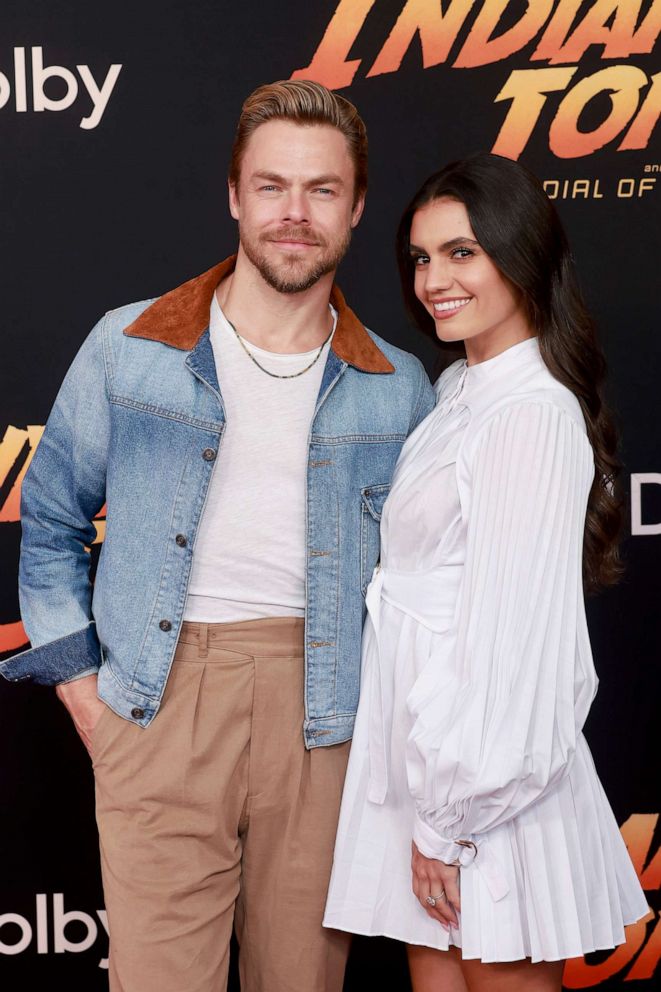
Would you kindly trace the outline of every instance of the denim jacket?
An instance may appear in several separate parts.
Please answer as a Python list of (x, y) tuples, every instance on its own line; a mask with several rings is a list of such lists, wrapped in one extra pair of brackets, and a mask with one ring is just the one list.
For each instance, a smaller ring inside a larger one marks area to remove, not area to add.
[[(222, 439), (226, 421), (208, 330), (211, 297), (218, 283), (233, 269), (234, 257), (156, 300), (133, 304), (106, 314), (83, 344), (64, 381), (22, 487), (21, 612), (32, 648), (0, 664), (0, 671), (8, 680), (56, 684), (98, 672), (98, 694), (117, 714), (145, 728), (158, 711), (179, 636), (197, 531), (213, 471), (222, 471)], [(305, 635), (305, 746), (330, 745), (351, 738), (359, 691), (361, 634), (365, 591), (379, 555), (379, 521), (397, 458), (405, 438), (432, 409), (435, 397), (419, 360), (366, 331), (335, 286), (330, 298), (339, 316), (310, 429), (307, 475), (307, 549)], [(88, 547), (95, 538), (93, 519), (107, 502), (106, 531), (94, 584), (90, 583)]]

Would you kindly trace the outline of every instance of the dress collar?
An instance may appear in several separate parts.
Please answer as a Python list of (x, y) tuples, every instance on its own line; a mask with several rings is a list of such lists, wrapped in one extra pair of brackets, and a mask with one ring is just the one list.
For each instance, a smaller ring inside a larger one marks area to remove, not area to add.
[(480, 385), (485, 384), (524, 368), (539, 366), (543, 361), (541, 357), (538, 338), (532, 337), (517, 343), (492, 358), (470, 366), (464, 361), (466, 385)]

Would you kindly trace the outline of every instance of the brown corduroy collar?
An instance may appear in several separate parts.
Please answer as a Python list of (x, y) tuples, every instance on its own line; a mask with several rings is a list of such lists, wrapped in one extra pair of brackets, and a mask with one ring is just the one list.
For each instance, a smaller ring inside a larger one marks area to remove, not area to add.
[[(234, 268), (237, 256), (232, 256), (200, 275), (186, 282), (158, 299), (124, 330), (125, 335), (158, 341), (183, 350), (191, 350), (209, 324), (210, 306), (216, 287)], [(332, 349), (340, 359), (360, 370), (371, 373), (392, 373), (394, 368), (372, 339), (358, 318), (348, 306), (339, 288), (334, 283), (329, 300), (338, 312), (337, 326), (332, 340)]]

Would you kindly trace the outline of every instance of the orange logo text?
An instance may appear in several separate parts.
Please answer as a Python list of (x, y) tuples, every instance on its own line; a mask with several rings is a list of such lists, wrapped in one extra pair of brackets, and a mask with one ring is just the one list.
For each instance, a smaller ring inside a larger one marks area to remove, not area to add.
[[(556, 109), (548, 136), (549, 149), (559, 158), (573, 158), (588, 155), (617, 140), (617, 151), (646, 148), (661, 111), (661, 72), (649, 77), (641, 68), (620, 61), (581, 79), (578, 64), (590, 46), (600, 46), (602, 60), (622, 60), (652, 52), (661, 30), (661, 0), (529, 0), (525, 10), (508, 30), (499, 30), (499, 23), (512, 7), (511, 0), (410, 0), (406, 1), (367, 74), (368, 78), (398, 71), (411, 44), (418, 39), (424, 70), (448, 62), (456, 69), (470, 69), (508, 59), (533, 42), (537, 43), (529, 61), (547, 63), (547, 67), (514, 68), (493, 101), (510, 103), (492, 150), (515, 160), (521, 155), (536, 126), (547, 100), (553, 100)], [(349, 55), (360, 52), (360, 36), (370, 16), (379, 12), (379, 0), (341, 0), (308, 66), (293, 71), (292, 78), (312, 78), (334, 89), (350, 86), (364, 60)], [(610, 95), (610, 113), (592, 132), (578, 129), (581, 112), (596, 95), (604, 93)]]

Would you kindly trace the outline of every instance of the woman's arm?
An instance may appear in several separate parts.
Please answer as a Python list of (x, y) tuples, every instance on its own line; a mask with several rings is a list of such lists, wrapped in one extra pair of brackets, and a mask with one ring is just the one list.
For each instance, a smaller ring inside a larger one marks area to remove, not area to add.
[(582, 544), (587, 499), (594, 472), (592, 453), (584, 431), (567, 413), (548, 402), (521, 402), (498, 413), (482, 428), (471, 460), (466, 557), (456, 623), (448, 649), (457, 652), (452, 686), (435, 684), (433, 657), (407, 700), (414, 722), (407, 751), (408, 782), (416, 803), (415, 843), (424, 856), (468, 865), (476, 849), (457, 842), (479, 842), (479, 835), (512, 818), (538, 799), (567, 772), (596, 684), (589, 658), (587, 679), (577, 681), (577, 657), (582, 635), (588, 652), (582, 592)]

